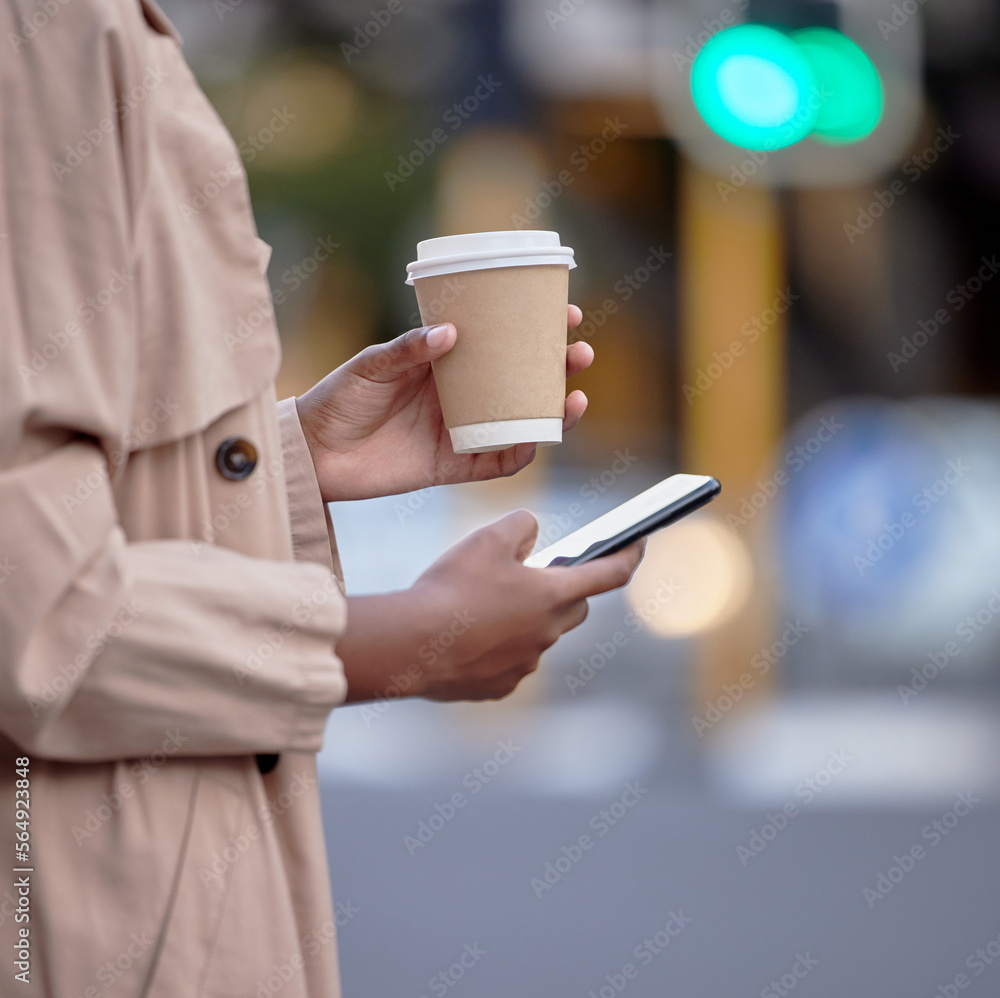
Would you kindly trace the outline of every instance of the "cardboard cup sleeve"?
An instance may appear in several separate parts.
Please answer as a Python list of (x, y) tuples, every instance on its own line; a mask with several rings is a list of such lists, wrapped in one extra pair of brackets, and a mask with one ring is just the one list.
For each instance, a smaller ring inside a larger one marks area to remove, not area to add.
[(560, 420), (564, 417), (566, 382), (568, 267), (563, 265), (526, 265), (467, 271), (415, 279), (414, 283), (423, 325), (452, 322), (458, 333), (456, 345), (432, 367), (447, 429), (487, 425), (485, 435), (496, 443), (476, 449), (502, 449), (505, 430), (492, 424), (532, 420)]

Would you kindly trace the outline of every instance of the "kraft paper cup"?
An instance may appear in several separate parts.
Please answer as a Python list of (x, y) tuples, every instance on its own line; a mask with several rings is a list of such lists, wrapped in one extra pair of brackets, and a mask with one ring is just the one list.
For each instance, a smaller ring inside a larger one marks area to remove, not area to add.
[(427, 240), (418, 244), (418, 259), (409, 265), (407, 282), (415, 287), (423, 324), (454, 323), (459, 338), (451, 351), (432, 365), (445, 422), (456, 454), (495, 452), (525, 441), (546, 444), (561, 443), (565, 402), (568, 284), (568, 271), (576, 266), (572, 249), (561, 246), (557, 232), (516, 230), (467, 234)]

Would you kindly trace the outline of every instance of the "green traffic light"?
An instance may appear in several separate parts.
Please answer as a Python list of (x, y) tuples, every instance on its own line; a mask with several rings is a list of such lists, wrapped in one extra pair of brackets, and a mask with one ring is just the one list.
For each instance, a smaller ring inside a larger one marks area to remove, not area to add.
[(816, 98), (817, 82), (811, 63), (798, 45), (782, 32), (756, 23), (728, 28), (716, 34), (698, 53), (691, 70), (691, 89), (694, 102), (705, 121), (716, 133), (736, 145), (749, 149), (772, 150), (793, 144), (808, 135), (815, 125), (819, 103)]
[(808, 28), (793, 33), (791, 37), (802, 48), (811, 64), (820, 86), (821, 101), (814, 129), (814, 138), (831, 143), (840, 144), (858, 141), (871, 133), (881, 120), (884, 102), (883, 89), (879, 75), (871, 60), (857, 44), (839, 32), (828, 28)]
[(794, 144), (809, 135), (829, 144), (844, 144), (862, 140), (874, 130), (882, 116), (884, 97), (880, 77), (871, 60), (858, 45), (839, 32), (829, 28), (807, 28), (788, 34), (760, 24), (745, 24), (722, 30), (706, 43), (693, 62), (690, 84), (693, 100), (703, 119), (714, 132), (736, 145), (749, 149), (774, 150)]

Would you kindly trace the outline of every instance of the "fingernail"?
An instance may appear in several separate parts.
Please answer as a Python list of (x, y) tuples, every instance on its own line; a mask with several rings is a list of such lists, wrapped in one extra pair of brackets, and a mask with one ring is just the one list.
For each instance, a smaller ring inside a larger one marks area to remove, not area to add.
[(428, 346), (435, 348), (439, 346), (445, 339), (447, 328), (445, 324), (439, 324), (428, 328), (425, 333), (425, 339)]

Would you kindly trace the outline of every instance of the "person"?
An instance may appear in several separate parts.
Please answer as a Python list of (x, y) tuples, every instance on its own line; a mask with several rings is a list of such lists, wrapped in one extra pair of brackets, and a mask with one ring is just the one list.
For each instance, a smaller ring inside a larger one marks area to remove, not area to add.
[[(346, 597), (327, 503), (512, 474), (533, 460), (531, 444), (497, 454), (457, 457), (447, 443), (429, 366), (461, 333), (447, 323), (368, 348), (297, 400), (274, 398), (279, 348), (265, 275), (269, 248), (257, 237), (238, 149), (189, 72), (176, 31), (153, 0), (6, 0), (0, 8), (0, 33), (11, 48), (0, 62), (0, 511), (0, 854), (10, 870), (0, 898), (0, 970), (3, 992), (64, 998), (271, 995), (328, 998), (339, 994), (335, 931), (315, 769), (327, 715), (338, 704), (384, 695), (396, 675), (411, 676), (409, 694), (442, 700), (503, 698), (537, 665), (540, 653), (586, 617), (588, 597), (626, 583), (642, 554), (639, 546), (579, 568), (531, 569), (520, 563), (534, 545), (537, 523), (519, 510), (453, 546), (405, 592)], [(591, 363), (590, 347), (579, 343), (567, 353), (570, 375)], [(567, 397), (566, 428), (579, 421), (587, 400), (577, 391)], [(457, 634), (449, 648), (422, 657), (418, 652), (445, 633)]]

